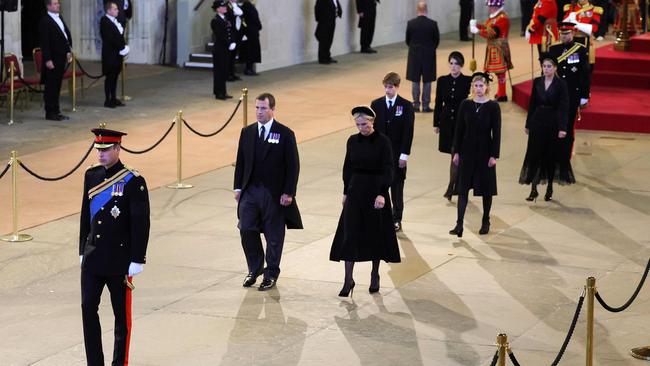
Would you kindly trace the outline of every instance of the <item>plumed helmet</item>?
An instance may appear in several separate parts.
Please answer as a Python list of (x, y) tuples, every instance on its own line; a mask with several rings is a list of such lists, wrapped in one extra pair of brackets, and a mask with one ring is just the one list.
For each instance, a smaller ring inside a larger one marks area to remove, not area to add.
[(486, 0), (486, 6), (502, 7), (504, 5), (505, 1), (506, 0)]

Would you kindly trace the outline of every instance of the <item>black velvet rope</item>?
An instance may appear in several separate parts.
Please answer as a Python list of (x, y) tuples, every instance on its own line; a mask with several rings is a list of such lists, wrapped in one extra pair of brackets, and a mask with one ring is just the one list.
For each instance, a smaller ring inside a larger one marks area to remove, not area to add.
[(121, 150), (122, 149), (129, 153), (134, 154), (143, 154), (148, 152), (152, 150), (158, 146), (169, 134), (175, 125), (177, 121), (172, 121), (172, 122), (167, 130), (159, 140), (150, 147), (146, 149), (142, 150), (131, 150), (125, 147), (126, 146), (121, 146)]
[(0, 179), (2, 179), (9, 169), (11, 165), (11, 162), (8, 162), (3, 170), (0, 174)]
[(98, 75), (100, 76), (91, 75), (91, 74), (87, 72), (78, 59), (75, 58), (76, 64), (85, 76), (86, 76), (92, 79), (99, 79), (105, 76), (104, 74)]
[(575, 330), (576, 325), (579, 317), (580, 312), (584, 302), (585, 295), (584, 294), (580, 296), (574, 315), (571, 325), (563, 343), (561, 348), (551, 366), (557, 366), (565, 352)]
[(508, 349), (508, 355), (510, 359), (514, 366), (521, 366), (516, 358), (516, 357), (511, 349)]
[(22, 83), (31, 91), (37, 93), (43, 93), (43, 91), (39, 90), (34, 88), (25, 81), (21, 75), (17, 75), (17, 76)]
[(56, 181), (61, 180), (66, 178), (75, 172), (84, 162), (91, 152), (94, 146), (94, 141), (90, 146), (87, 151), (83, 157), (75, 167), (65, 174), (61, 176), (57, 177), (44, 177), (36, 173), (28, 167), (20, 160), (18, 162), (21, 167), (27, 172), (34, 177), (41, 180), (48, 181)]
[(490, 366), (496, 366), (499, 357), (498, 356), (498, 350), (497, 350), (494, 355), (491, 363)]
[(197, 135), (203, 137), (211, 137), (216, 135), (226, 128), (229, 123), (230, 123), (237, 112), (242, 102), (241, 98), (237, 104), (234, 110), (228, 120), (216, 131), (215, 132), (206, 134), (199, 132), (190, 126), (184, 119), (182, 120), (184, 125), (191, 131)]
[(624, 304), (620, 307), (612, 307), (607, 304), (597, 291), (595, 294), (596, 298), (603, 308), (610, 312), (619, 312), (623, 311), (629, 307), (635, 300), (644, 284), (650, 269), (650, 258), (647, 264), (643, 275), (636, 289), (629, 300)]

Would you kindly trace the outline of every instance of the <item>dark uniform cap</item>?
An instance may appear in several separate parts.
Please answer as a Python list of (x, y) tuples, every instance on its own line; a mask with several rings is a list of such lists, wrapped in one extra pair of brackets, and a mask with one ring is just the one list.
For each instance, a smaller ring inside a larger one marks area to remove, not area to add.
[(575, 30), (575, 25), (574, 23), (566, 22), (562, 22), (558, 23), (558, 29), (560, 33), (565, 34), (572, 32)]
[(479, 76), (484, 78), (488, 84), (493, 80), (490, 74), (486, 72), (476, 72), (471, 76), (472, 80), (476, 77)]
[(558, 65), (558, 61), (557, 58), (550, 53), (549, 52), (545, 52), (541, 54), (540, 53), (539, 61), (541, 65), (543, 62), (543, 61), (547, 60), (551, 61), (556, 67)]
[(374, 119), (376, 116), (375, 112), (369, 106), (363, 105), (362, 105), (354, 107), (351, 111), (351, 114), (354, 116), (358, 114), (361, 114), (370, 117)]
[(227, 0), (215, 0), (212, 5), (212, 9), (215, 10), (220, 7), (222, 7), (227, 6), (228, 2)]
[(121, 143), (121, 138), (127, 134), (123, 132), (112, 130), (100, 128), (96, 128), (91, 130), (95, 134), (94, 147), (98, 149), (102, 149), (110, 147), (116, 144)]

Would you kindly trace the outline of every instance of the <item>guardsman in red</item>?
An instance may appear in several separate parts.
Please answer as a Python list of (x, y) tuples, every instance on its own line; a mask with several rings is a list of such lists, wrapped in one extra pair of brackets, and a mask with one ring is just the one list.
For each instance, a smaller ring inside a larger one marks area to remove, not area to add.
[(587, 48), (589, 55), (589, 62), (592, 73), (595, 62), (595, 48), (593, 40), (593, 36), (598, 30), (601, 16), (603, 13), (603, 8), (591, 4), (589, 0), (579, 0), (573, 3), (564, 5), (564, 22), (574, 23), (576, 32), (573, 38), (575, 42), (583, 44)]
[(533, 15), (524, 35), (531, 45), (536, 44), (540, 53), (540, 54), (547, 51), (549, 46), (555, 43), (558, 39), (557, 20), (557, 5), (555, 0), (538, 0), (533, 10)]
[(132, 276), (142, 272), (145, 260), (149, 234), (150, 221), (148, 192), (145, 180), (138, 172), (122, 164), (119, 158), (121, 139), (126, 133), (98, 128), (91, 131), (96, 135), (94, 146), (97, 150), (98, 164), (89, 168), (85, 174), (80, 225), (79, 251), (81, 266), (81, 302), (85, 349), (88, 366), (104, 366), (104, 357), (102, 349), (102, 334), (98, 312), (102, 291), (105, 286), (109, 288), (112, 307), (115, 318), (114, 329), (114, 348), (112, 366), (128, 365), (129, 346), (131, 330)]
[(630, 36), (641, 32), (643, 28), (642, 27), (642, 20), (641, 13), (638, 0), (614, 0), (613, 2), (615, 5), (617, 10), (617, 14), (613, 28), (615, 33), (620, 32), (623, 28), (623, 18), (624, 4), (628, 7), (627, 15), (627, 30)]
[(477, 33), (481, 36), (487, 39), (486, 53), (484, 67), (485, 72), (497, 74), (498, 80), (498, 89), (494, 99), (500, 102), (508, 100), (506, 92), (506, 72), (513, 68), (508, 40), (510, 21), (507, 14), (503, 8), (505, 0), (486, 0), (486, 5), (489, 9), (489, 17), (484, 24), (477, 24), (475, 19), (470, 20), (470, 31), (475, 34)]

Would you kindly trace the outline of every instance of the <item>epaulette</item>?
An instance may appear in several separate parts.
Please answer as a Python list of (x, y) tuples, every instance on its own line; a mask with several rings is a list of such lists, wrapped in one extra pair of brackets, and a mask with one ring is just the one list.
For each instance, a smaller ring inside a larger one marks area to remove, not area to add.
[(94, 169), (101, 166), (101, 164), (97, 163), (95, 163), (91, 165), (85, 170), (88, 171)]
[(565, 4), (563, 9), (565, 12), (571, 9), (572, 4)]
[(602, 15), (604, 12), (603, 8), (598, 6), (594, 6), (593, 11), (593, 12), (597, 14)]
[(124, 169), (125, 168), (131, 172), (136, 177), (140, 176), (140, 175), (139, 171), (138, 171), (134, 168), (130, 166), (126, 165), (124, 165)]

